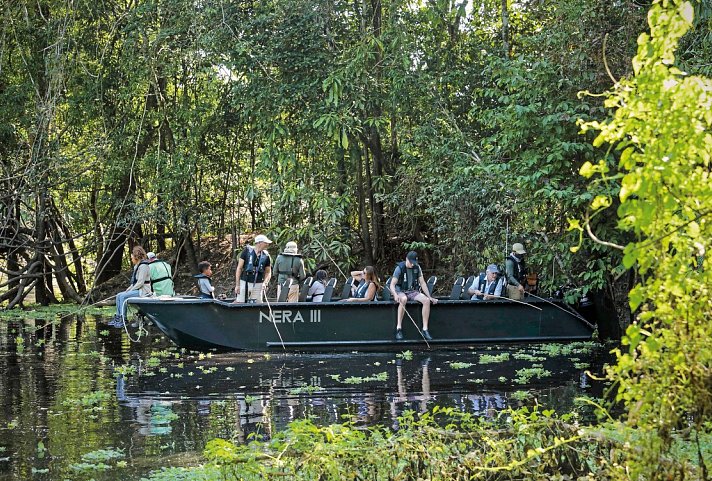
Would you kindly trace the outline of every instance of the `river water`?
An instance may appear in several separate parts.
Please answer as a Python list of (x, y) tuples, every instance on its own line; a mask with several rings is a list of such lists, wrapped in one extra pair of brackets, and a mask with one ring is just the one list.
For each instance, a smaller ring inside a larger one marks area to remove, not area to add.
[(316, 353), (261, 353), (205, 354), (180, 351), (151, 326), (139, 337), (136, 332), (107, 327), (102, 318), (83, 316), (58, 322), (20, 321), (0, 324), (0, 468), (0, 480), (139, 480), (158, 467), (198, 465), (202, 460), (201, 453), (207, 441), (218, 437), (246, 443), (254, 437), (264, 439), (284, 428), (290, 421), (309, 417), (318, 423), (333, 423), (349, 419), (365, 425), (383, 424), (397, 429), (399, 416), (407, 410), (425, 412), (436, 405), (452, 407), (491, 418), (509, 407), (537, 404), (564, 412), (572, 409), (580, 396), (600, 396), (601, 385), (593, 384), (584, 371), (600, 372), (607, 350), (593, 343), (478, 346), (463, 350)]

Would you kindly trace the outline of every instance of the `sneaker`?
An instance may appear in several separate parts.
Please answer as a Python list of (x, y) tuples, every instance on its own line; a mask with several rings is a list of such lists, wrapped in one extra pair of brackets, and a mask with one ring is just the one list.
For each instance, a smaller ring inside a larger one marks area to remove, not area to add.
[(433, 339), (428, 330), (423, 330), (422, 333), (425, 340), (429, 341), (433, 340)]
[(402, 329), (396, 329), (395, 338), (396, 341), (402, 341), (404, 338), (403, 334)]

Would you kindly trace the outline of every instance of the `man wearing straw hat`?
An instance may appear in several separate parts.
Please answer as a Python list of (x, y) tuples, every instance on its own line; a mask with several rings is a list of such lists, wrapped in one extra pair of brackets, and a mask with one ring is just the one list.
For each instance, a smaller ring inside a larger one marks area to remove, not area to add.
[(522, 243), (514, 243), (512, 247), (512, 252), (507, 258), (505, 262), (506, 277), (508, 282), (507, 289), (507, 297), (517, 300), (521, 300), (524, 296), (524, 284), (527, 272), (524, 260), (526, 255), (526, 251)]

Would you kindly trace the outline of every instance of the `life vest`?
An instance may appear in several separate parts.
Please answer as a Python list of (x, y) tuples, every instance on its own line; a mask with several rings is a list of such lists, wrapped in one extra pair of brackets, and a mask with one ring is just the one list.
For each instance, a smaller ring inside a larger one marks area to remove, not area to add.
[[(396, 265), (400, 273), (397, 279), (397, 287), (403, 292), (419, 290), (419, 278), (421, 277), (422, 273), (419, 265), (408, 269), (405, 261), (401, 261)], [(408, 279), (408, 271), (411, 274), (410, 283)]]
[(290, 266), (288, 270), (282, 270), (281, 262), (277, 267), (277, 272), (278, 276), (284, 275), (293, 279), (299, 282), (301, 281), (298, 270), (298, 264), (297, 266), (297, 270), (295, 273), (295, 258), (301, 258), (302, 256), (298, 254), (290, 254), (282, 253), (281, 256), (285, 257), (283, 258), (289, 257), (291, 258), (291, 262)]
[(486, 273), (481, 273), (479, 277), (478, 284), (478, 291), (485, 293), (480, 296), (475, 296), (479, 299), (484, 299), (484, 295), (495, 295), (496, 289), (499, 284), (500, 284), (501, 280), (500, 276), (497, 276), (495, 280), (491, 284), (488, 290), (489, 291), (485, 291), (487, 281), (486, 277)]
[(256, 283), (262, 282), (268, 256), (264, 250), (258, 255), (253, 247), (247, 245), (246, 249), (247, 253), (247, 259), (245, 263), (245, 269), (241, 276), (241, 280)]
[(370, 281), (364, 281), (359, 285), (354, 294), (355, 299), (356, 298), (365, 298), (365, 296), (371, 283)]
[(205, 298), (212, 299), (214, 298), (214, 294), (212, 292), (208, 294), (209, 293), (202, 292), (202, 290), (200, 290), (200, 279), (208, 279), (209, 283), (211, 281), (210, 277), (202, 273), (197, 274), (192, 276), (198, 280), (198, 284), (200, 296), (200, 298)]
[(173, 296), (175, 294), (174, 289), (174, 284), (172, 278), (170, 264), (162, 260), (156, 260), (149, 263), (150, 273), (150, 282), (154, 294), (158, 296), (165, 295)]
[[(149, 265), (149, 269), (150, 267), (150, 263), (146, 260), (142, 260), (133, 268), (130, 283), (131, 287), (132, 286), (136, 283), (137, 279), (137, 273), (140, 265)], [(150, 284), (150, 279), (149, 281), (145, 281), (144, 284)]]
[(525, 282), (527, 273), (527, 269), (523, 259), (521, 260), (517, 258), (514, 254), (510, 254), (507, 259), (512, 261), (514, 269), (513, 270), (513, 276), (520, 284), (525, 285)]

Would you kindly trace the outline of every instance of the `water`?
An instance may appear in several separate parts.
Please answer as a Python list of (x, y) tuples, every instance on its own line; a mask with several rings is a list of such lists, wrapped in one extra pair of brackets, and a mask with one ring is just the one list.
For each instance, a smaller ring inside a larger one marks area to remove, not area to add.
[(397, 428), (399, 415), (408, 410), (423, 412), (437, 405), (455, 407), (490, 418), (506, 408), (536, 403), (568, 412), (581, 394), (600, 396), (600, 386), (592, 385), (584, 370), (599, 371), (606, 355), (592, 344), (552, 345), (479, 346), (468, 350), (364, 353), (288, 354), (280, 352), (207, 355), (179, 351), (153, 329), (134, 343), (125, 331), (106, 327), (102, 320), (88, 316), (43, 326), (44, 322), (14, 322), (0, 325), (0, 405), (0, 480), (91, 479), (99, 480), (138, 479), (161, 466), (185, 466), (199, 464), (206, 441), (218, 437), (246, 442), (252, 437), (263, 439), (284, 428), (292, 420), (310, 417), (319, 423), (339, 422), (348, 418), (365, 425), (381, 424)]

